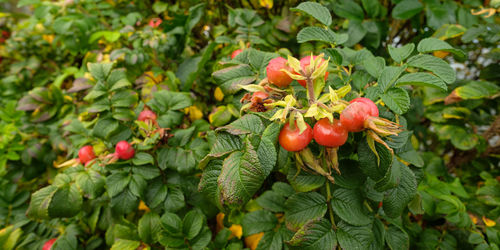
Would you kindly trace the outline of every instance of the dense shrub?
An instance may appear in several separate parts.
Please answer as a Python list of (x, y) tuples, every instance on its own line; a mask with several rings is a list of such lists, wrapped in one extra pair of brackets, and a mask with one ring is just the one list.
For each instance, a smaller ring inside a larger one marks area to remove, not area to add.
[(261, 0), (227, 2), (217, 1), (23, 1), (0, 2), (0, 174), (0, 245), (2, 249), (307, 249), (498, 249), (500, 244), (500, 181), (499, 54), (500, 26), (498, 1), (345, 0), (310, 2)]

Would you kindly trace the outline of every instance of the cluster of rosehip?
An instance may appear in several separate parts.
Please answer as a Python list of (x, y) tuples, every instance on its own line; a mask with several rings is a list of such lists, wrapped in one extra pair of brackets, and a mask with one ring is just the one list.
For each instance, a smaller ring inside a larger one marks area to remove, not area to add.
[[(105, 159), (107, 164), (115, 162), (119, 159), (124, 160), (128, 160), (134, 157), (135, 153), (133, 146), (129, 142), (125, 141), (119, 141), (115, 147), (115, 152), (103, 157), (103, 161)], [(79, 149), (78, 158), (67, 161), (57, 166), (59, 168), (69, 166), (74, 166), (80, 164), (84, 164), (86, 167), (89, 163), (90, 165), (96, 157), (93, 147), (89, 145), (86, 145)], [(157, 115), (149, 109), (145, 108), (139, 115), (137, 120), (142, 122), (156, 124)]]
[(348, 106), (344, 109), (340, 115), (340, 120), (334, 119), (332, 123), (328, 118), (323, 118), (316, 122), (312, 129), (309, 124), (306, 123), (307, 128), (301, 134), (299, 128), (295, 125), (293, 129), (287, 122), (280, 132), (279, 137), (279, 143), (285, 150), (294, 152), (302, 150), (310, 143), (313, 138), (319, 144), (326, 147), (331, 147), (335, 148), (344, 145), (348, 137), (348, 132), (359, 132), (364, 130), (372, 117), (378, 117), (379, 111), (374, 102), (367, 98), (361, 97), (352, 100)]
[[(270, 107), (287, 103), (285, 109), (277, 111), (270, 120), (277, 119), (285, 121), (289, 110), (307, 114), (309, 110), (293, 108), (294, 98), (284, 88), (289, 86), (294, 79), (302, 86), (307, 89), (308, 99), (310, 108), (314, 105), (321, 108), (323, 113), (317, 113), (318, 119), (313, 128), (303, 120), (303, 116), (299, 114), (300, 121), (296, 119), (297, 113), (293, 113), (279, 133), (279, 143), (287, 151), (296, 152), (297, 165), (305, 169), (311, 169), (333, 181), (333, 177), (328, 169), (334, 169), (340, 173), (338, 166), (337, 149), (347, 141), (349, 132), (358, 132), (366, 130), (368, 143), (372, 144), (375, 141), (383, 145), (392, 153), (392, 149), (378, 136), (396, 135), (402, 131), (400, 125), (386, 119), (379, 117), (379, 111), (377, 106), (372, 100), (362, 97), (355, 98), (349, 102), (339, 99), (350, 90), (349, 85), (336, 91), (330, 88), (330, 97), (316, 99), (316, 84), (328, 78), (328, 62), (321, 57), (311, 55), (298, 60), (290, 56), (288, 60), (282, 57), (271, 59), (266, 67), (267, 77), (257, 85), (242, 87), (254, 93), (246, 93), (241, 102), (250, 102), (243, 106), (242, 110), (249, 109), (255, 112), (264, 112)], [(325, 170), (322, 166), (321, 159), (317, 159), (307, 147), (313, 138), (320, 145), (325, 146), (325, 155), (323, 159), (329, 168)], [(328, 106), (323, 102), (327, 99), (331, 100), (331, 106)], [(339, 119), (335, 119), (333, 113), (340, 113)], [(307, 117), (316, 117), (313, 110)], [(236, 56), (240, 51), (234, 51), (232, 57)]]

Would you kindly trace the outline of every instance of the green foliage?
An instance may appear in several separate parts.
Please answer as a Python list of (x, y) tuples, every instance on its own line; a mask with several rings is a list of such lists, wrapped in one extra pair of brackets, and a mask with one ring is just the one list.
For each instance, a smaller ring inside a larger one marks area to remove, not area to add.
[[(498, 1), (403, 1), (347, 0), (306, 2), (262, 0), (221, 3), (214, 1), (92, 1), (5, 1), (0, 3), (0, 194), (0, 249), (41, 249), (49, 239), (56, 239), (52, 249), (458, 249), (498, 249), (500, 245), (499, 96), (500, 69)], [(282, 126), (293, 118), (301, 129), (324, 117), (338, 119), (349, 100), (363, 96), (375, 102), (381, 118), (363, 132), (349, 133), (347, 141), (334, 152), (313, 140), (302, 152), (287, 152), (278, 141)], [(294, 81), (282, 89), (268, 83), (266, 66), (275, 57), (296, 58), (323, 53), (327, 64), (313, 77), (313, 94)], [(130, 143), (136, 152), (130, 160), (117, 159), (114, 146), (122, 139)], [(97, 158), (85, 164), (78, 160), (80, 147), (91, 145)], [(398, 128), (398, 133), (386, 134), (376, 129), (382, 121)], [(155, 120), (137, 120), (142, 110), (151, 110), (156, 116)], [(251, 96), (258, 90), (270, 95), (259, 101)], [(237, 48), (243, 51), (233, 58), (229, 57)], [(322, 69), (330, 74), (325, 80), (320, 73)]]

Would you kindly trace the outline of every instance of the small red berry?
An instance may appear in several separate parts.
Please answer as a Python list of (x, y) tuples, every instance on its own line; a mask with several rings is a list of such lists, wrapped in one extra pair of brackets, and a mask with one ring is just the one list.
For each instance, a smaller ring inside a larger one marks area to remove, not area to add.
[(157, 119), (157, 115), (152, 111), (146, 108), (142, 111), (141, 112), (138, 117), (138, 120), (141, 121), (145, 122), (151, 120), (151, 121), (155, 121)]
[(323, 118), (317, 122), (314, 126), (313, 131), (315, 141), (319, 144), (328, 147), (338, 147), (344, 144), (347, 140), (348, 136), (348, 132), (342, 125), (339, 120), (334, 119), (333, 123), (330, 123), (329, 118)]
[(131, 158), (135, 155), (135, 151), (133, 147), (126, 141), (119, 141), (115, 147), (115, 152), (117, 155), (119, 159), (127, 160)]
[(279, 137), (279, 143), (285, 150), (293, 152), (302, 150), (310, 143), (313, 137), (313, 131), (311, 127), (306, 123), (307, 128), (301, 133), (295, 121), (295, 128), (293, 129), (290, 128), (289, 123), (286, 123), (280, 132)]
[(149, 26), (153, 28), (157, 28), (162, 22), (163, 21), (159, 18), (152, 18), (149, 22)]
[(266, 67), (267, 77), (269, 82), (279, 87), (285, 87), (289, 85), (293, 80), (287, 73), (281, 71), (281, 69), (285, 69), (291, 72), (292, 72), (293, 69), (289, 66), (288, 65), (287, 59), (280, 57), (270, 60), (268, 66)]
[(45, 243), (43, 246), (42, 250), (49, 250), (53, 247), (52, 246), (57, 239), (58, 238), (54, 238), (52, 239), (51, 239), (46, 242)]
[(78, 153), (79, 159), (82, 164), (85, 164), (96, 158), (94, 151), (92, 146), (88, 145), (81, 148), (80, 149)]
[(231, 59), (235, 59), (233, 58), (235, 57), (243, 51), (242, 49), (238, 49), (234, 51), (233, 51), (231, 55)]
[[(300, 61), (301, 68), (304, 72), (306, 68), (306, 67), (310, 65), (311, 56), (305, 56), (307, 57), (303, 57)], [(299, 84), (303, 86), (304, 87), (306, 87), (306, 81), (304, 80), (297, 80)], [(325, 81), (327, 80), (329, 73), (330, 72), (326, 72), (324, 77)], [(315, 60), (317, 57), (318, 56), (313, 56), (313, 60)], [(321, 62), (323, 62), (326, 60), (322, 59), (321, 58)], [(295, 73), (297, 73), (296, 71)]]
[(350, 101), (350, 103), (359, 102), (365, 104), (368, 109), (368, 114), (371, 116), (379, 117), (379, 112), (378, 108), (375, 103), (371, 100), (367, 98), (363, 97), (359, 97)]

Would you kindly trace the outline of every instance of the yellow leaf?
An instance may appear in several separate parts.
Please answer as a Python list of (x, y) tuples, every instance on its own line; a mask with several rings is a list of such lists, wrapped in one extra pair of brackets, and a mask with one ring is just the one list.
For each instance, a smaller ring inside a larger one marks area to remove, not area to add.
[(445, 51), (434, 51), (433, 54), (434, 56), (439, 58), (443, 58), (449, 55), (449, 52)]
[(138, 209), (144, 211), (149, 212), (150, 210), (148, 206), (142, 201), (140, 201)]
[(187, 108), (187, 112), (189, 115), (190, 120), (193, 121), (201, 119), (203, 117), (203, 113), (202, 112), (197, 106), (194, 105)]
[(217, 87), (214, 92), (214, 96), (217, 101), (222, 101), (224, 97), (224, 93), (222, 91), (220, 87)]
[(261, 7), (266, 7), (264, 8), (271, 9), (273, 6), (273, 0), (259, 0), (259, 3)]
[(241, 239), (242, 235), (242, 226), (237, 224), (234, 224), (230, 226), (229, 230), (232, 232), (231, 236), (238, 237), (236, 238)]
[(264, 232), (260, 232), (260, 233), (255, 234), (245, 237), (245, 243), (246, 247), (250, 248), (251, 250), (255, 250), (257, 247), (259, 242), (263, 236), (264, 234)]
[(482, 219), (486, 226), (488, 227), (492, 227), (496, 225), (496, 222), (483, 216)]
[(218, 213), (216, 217), (216, 231), (217, 233), (224, 228), (223, 219), (224, 221), (225, 214), (223, 213)]

